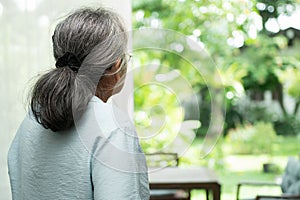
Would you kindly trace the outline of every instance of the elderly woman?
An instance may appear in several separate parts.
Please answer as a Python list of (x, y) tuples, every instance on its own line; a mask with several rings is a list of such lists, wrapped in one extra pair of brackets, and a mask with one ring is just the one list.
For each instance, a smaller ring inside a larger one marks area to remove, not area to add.
[(141, 149), (133, 126), (127, 116), (111, 104), (106, 103), (111, 96), (121, 90), (125, 77), (128, 59), (126, 55), (127, 38), (124, 26), (119, 16), (114, 12), (101, 8), (96, 10), (87, 8), (74, 12), (56, 26), (52, 39), (54, 56), (56, 60), (56, 67), (40, 77), (33, 89), (30, 105), (31, 109), (20, 126), (12, 143), (8, 155), (8, 166), (13, 199), (43, 200), (60, 199), (99, 199), (104, 200), (149, 199), (149, 193), (147, 171), (144, 155)]

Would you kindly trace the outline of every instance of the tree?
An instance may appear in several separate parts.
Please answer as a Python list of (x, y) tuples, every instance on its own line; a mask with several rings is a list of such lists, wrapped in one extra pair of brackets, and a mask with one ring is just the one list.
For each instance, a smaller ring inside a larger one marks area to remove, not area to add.
[[(270, 20), (277, 20), (280, 14), (291, 14), (295, 8), (295, 0), (234, 0), (230, 1), (220, 0), (211, 1), (199, 0), (135, 0), (133, 3), (133, 26), (138, 29), (145, 27), (162, 28), (175, 30), (180, 32), (191, 38), (205, 48), (217, 66), (216, 70), (210, 71), (205, 80), (200, 76), (195, 75), (194, 71), (190, 68), (175, 55), (168, 55), (155, 53), (155, 58), (159, 59), (161, 63), (182, 70), (192, 83), (194, 89), (203, 101), (199, 104), (204, 114), (199, 117), (202, 125), (198, 132), (206, 132), (211, 114), (210, 106), (212, 102), (209, 89), (217, 94), (220, 87), (224, 88), (225, 93), (221, 95), (226, 96), (226, 109), (227, 113), (235, 113), (232, 112), (242, 95), (259, 91), (279, 91), (279, 96), (278, 100), (283, 112), (286, 116), (286, 110), (283, 103), (282, 85), (286, 85), (284, 80), (279, 78), (277, 70), (286, 71), (278, 61), (282, 59), (281, 51), (285, 48), (287, 48), (285, 40), (282, 36), (274, 37), (266, 28), (266, 24)], [(240, 118), (236, 112), (233, 117), (226, 118), (227, 129), (235, 125), (235, 122), (230, 122), (231, 119)], [(222, 84), (214, 80), (214, 74), (218, 74), (222, 79)], [(144, 60), (152, 60), (154, 54), (150, 53), (144, 56)], [(296, 112), (298, 109), (298, 102), (296, 106)], [(137, 107), (141, 106), (136, 103)]]

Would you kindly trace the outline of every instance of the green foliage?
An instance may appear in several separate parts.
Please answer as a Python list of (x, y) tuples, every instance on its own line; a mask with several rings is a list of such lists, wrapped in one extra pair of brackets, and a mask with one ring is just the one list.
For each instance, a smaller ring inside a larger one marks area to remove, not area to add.
[(276, 115), (278, 114), (271, 113), (267, 108), (269, 107), (266, 104), (258, 102), (248, 102), (250, 103), (246, 103), (238, 108), (238, 111), (242, 117), (242, 121), (244, 124), (248, 124), (248, 123), (252, 124), (258, 121), (260, 121), (268, 123), (272, 123), (275, 119), (280, 118)]
[(234, 38), (237, 33), (248, 37), (247, 33), (253, 20), (253, 15), (256, 13), (251, 11), (254, 9), (254, 0), (247, 0), (243, 1), (235, 0), (232, 1), (216, 0), (212, 3), (209, 1), (201, 0), (197, 1), (191, 0), (180, 1), (166, 0), (137, 0), (133, 2), (133, 16), (134, 28), (146, 27), (165, 28), (179, 31), (186, 35), (191, 36), (200, 41), (206, 46), (213, 57), (228, 56), (232, 55), (232, 49), (234, 48), (227, 43), (228, 38)]
[(276, 131), (277, 135), (290, 136), (295, 136), (299, 135), (300, 131), (300, 120), (294, 116), (286, 116), (274, 122), (274, 127)]
[[(135, 66), (140, 66), (134, 69), (134, 81), (135, 85), (134, 96), (134, 106), (135, 110), (134, 119), (137, 131), (141, 139), (141, 144), (145, 153), (151, 153), (159, 151), (166, 152), (172, 152), (183, 151), (179, 148), (189, 145), (194, 135), (193, 129), (199, 128), (198, 118), (194, 119), (194, 121), (185, 121), (183, 105), (183, 99), (188, 99), (193, 92), (191, 88), (189, 88), (181, 78), (181, 73), (187, 73), (185, 71), (167, 67), (159, 63), (164, 61), (155, 59), (151, 60), (143, 59), (146, 52), (136, 52), (134, 56), (138, 55), (141, 58)], [(160, 54), (160, 52), (150, 52), (148, 54), (155, 53), (159, 56), (169, 56)], [(165, 80), (158, 80), (160, 76), (169, 78)]]
[(282, 73), (283, 77), (284, 75), (286, 79), (284, 82), (286, 83), (286, 89), (288, 94), (293, 97), (298, 98), (300, 97), (300, 87), (299, 89), (300, 81), (300, 73), (299, 69), (288, 69), (284, 72), (286, 73)]
[(293, 58), (287, 58), (278, 62), (284, 64), (284, 69), (278, 69), (276, 72), (277, 77), (278, 75), (280, 82), (285, 85), (283, 85), (286, 92), (292, 97), (293, 97), (298, 100), (300, 97), (300, 86), (299, 88), (300, 82), (300, 69), (299, 71), (300, 65), (300, 61), (297, 60)]
[(272, 145), (276, 138), (276, 134), (272, 124), (271, 123), (259, 122), (255, 123), (257, 124), (251, 125), (246, 125), (230, 130), (227, 136), (226, 137), (227, 142), (230, 143), (231, 147), (233, 153), (240, 154), (272, 154), (273, 149)]
[(270, 19), (274, 19), (278, 18), (280, 14), (284, 14), (289, 15), (294, 11), (296, 7), (295, 5), (296, 1), (294, 0), (257, 0), (258, 4), (257, 3), (257, 8), (263, 21), (263, 25)]
[(248, 72), (248, 76), (244, 77), (243, 81), (245, 89), (253, 89), (263, 91), (269, 90), (273, 90), (279, 85), (279, 81), (275, 73), (276, 69), (280, 69), (281, 65), (277, 62), (277, 58), (279, 55), (279, 49), (287, 46), (281, 43), (285, 41), (283, 37), (277, 37), (271, 38), (260, 34), (256, 40), (247, 41), (247, 47), (241, 54), (241, 58)]
[(287, 116), (272, 112), (268, 107), (270, 106), (264, 103), (260, 102), (250, 102), (246, 103), (246, 99), (244, 103), (245, 104), (241, 104), (233, 106), (227, 111), (226, 116), (224, 131), (226, 136), (229, 130), (237, 127), (243, 124), (253, 124), (259, 121), (267, 123), (271, 123), (273, 124), (276, 135), (280, 135), (287, 136), (292, 135), (294, 136), (299, 134), (300, 126), (300, 122), (298, 118), (292, 115), (287, 115)]
[[(152, 84), (150, 85), (143, 85), (135, 90), (135, 97), (134, 101), (135, 107), (135, 116), (134, 118), (136, 126), (137, 131), (141, 138), (146, 138), (143, 140), (141, 140), (141, 144), (144, 150), (148, 152), (155, 152), (158, 150), (166, 149), (169, 147), (179, 131), (180, 125), (183, 120), (183, 112), (181, 108), (177, 103), (176, 96), (168, 91), (163, 87), (159, 85)], [(165, 98), (160, 98), (163, 96)]]
[[(270, 37), (264, 26), (269, 19), (276, 19), (281, 13), (290, 14), (294, 9), (295, 0), (234, 0), (230, 1), (222, 0), (209, 1), (201, 0), (133, 0), (133, 28), (139, 29), (144, 27), (163, 28), (177, 31), (192, 39), (204, 48), (215, 62), (217, 69), (212, 69), (205, 75), (199, 74), (189, 62), (176, 54), (151, 50), (135, 52), (135, 59), (139, 60), (138, 66), (155, 64), (158, 68), (156, 72), (150, 73), (141, 69), (135, 77), (135, 85), (142, 86), (142, 80), (150, 80), (154, 73), (159, 72), (165, 73), (161, 66), (168, 66), (171, 70), (178, 70), (182, 76), (188, 80), (193, 88), (193, 92), (198, 93), (199, 101), (192, 106), (199, 106), (201, 126), (197, 131), (198, 136), (205, 136), (209, 127), (211, 116), (211, 106), (213, 100), (209, 91), (224, 88), (227, 116), (225, 120), (225, 132), (231, 128), (242, 129), (247, 133), (257, 129), (268, 129), (268, 123), (275, 123), (274, 127), (279, 134), (295, 133), (295, 122), (287, 117), (280, 117), (276, 114), (267, 111), (266, 106), (256, 104), (240, 109), (239, 105), (245, 95), (255, 92), (275, 91), (283, 85), (284, 91), (296, 100), (295, 112), (290, 115), (296, 116), (300, 101), (300, 90), (296, 87), (300, 84), (299, 61), (295, 58), (288, 58), (283, 56), (281, 52), (287, 49), (287, 39), (282, 36)], [(156, 115), (160, 117), (167, 113), (176, 120), (171, 122), (176, 126), (181, 119), (175, 117), (181, 112), (192, 112), (190, 105), (188, 109), (170, 101), (176, 101), (172, 95), (158, 89), (152, 89), (144, 86), (135, 92), (135, 107), (136, 115), (135, 120), (141, 133), (145, 132), (145, 127), (152, 126)], [(158, 141), (141, 141), (144, 148), (153, 150), (164, 148), (172, 138), (172, 128), (168, 127), (171, 121), (167, 121), (166, 129), (159, 134), (167, 134)], [(150, 112), (148, 108), (161, 100), (165, 114), (158, 110)], [(285, 116), (285, 110), (282, 98), (278, 100)], [(257, 125), (256, 121), (262, 121), (266, 123), (265, 127)], [(257, 26), (257, 20), (262, 17), (262, 27)], [(189, 120), (190, 115), (179, 115)], [(170, 38), (165, 37), (161, 42), (167, 42)], [(216, 76), (220, 76), (222, 81), (216, 80)], [(252, 123), (253, 126), (242, 124)], [(262, 136), (268, 131), (262, 131)], [(135, 42), (140, 38), (134, 38)], [(289, 126), (293, 128), (285, 130)], [(156, 37), (152, 35), (148, 37)], [(264, 149), (263, 145), (260, 149)]]

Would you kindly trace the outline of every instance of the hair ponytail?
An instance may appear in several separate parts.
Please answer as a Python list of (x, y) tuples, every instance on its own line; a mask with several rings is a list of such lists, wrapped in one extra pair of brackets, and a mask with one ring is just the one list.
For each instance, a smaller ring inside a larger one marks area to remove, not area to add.
[[(66, 130), (74, 125), (74, 112), (76, 112), (76, 117), (80, 116), (85, 108), (86, 108), (87, 104), (92, 96), (92, 92), (86, 86), (82, 90), (78, 87), (83, 87), (82, 83), (78, 84), (79, 80), (78, 81), (77, 74), (71, 68), (67, 67), (53, 69), (39, 78), (33, 89), (31, 100), (31, 108), (32, 112), (38, 123), (40, 123), (44, 128), (49, 129), (55, 132), (60, 131)], [(80, 98), (82, 99), (78, 100), (78, 92), (80, 92)]]

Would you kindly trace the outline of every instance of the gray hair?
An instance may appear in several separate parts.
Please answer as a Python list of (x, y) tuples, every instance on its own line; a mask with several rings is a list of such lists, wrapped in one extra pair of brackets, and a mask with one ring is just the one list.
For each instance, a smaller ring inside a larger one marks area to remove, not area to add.
[(74, 112), (76, 112), (76, 118), (81, 116), (90, 100), (95, 93), (95, 90), (100, 79), (105, 70), (117, 62), (117, 60), (123, 57), (126, 51), (127, 41), (127, 37), (125, 27), (119, 15), (109, 10), (102, 8), (95, 9), (85, 8), (76, 11), (70, 15), (56, 26), (54, 33), (52, 37), (54, 58), (58, 60), (63, 57), (66, 53), (70, 53), (75, 56), (80, 64), (78, 72), (73, 70), (71, 64), (65, 64), (66, 66), (58, 67), (41, 76), (35, 85), (33, 89), (31, 100), (31, 109), (37, 121), (46, 128), (50, 128), (53, 131), (62, 131), (74, 126)]

